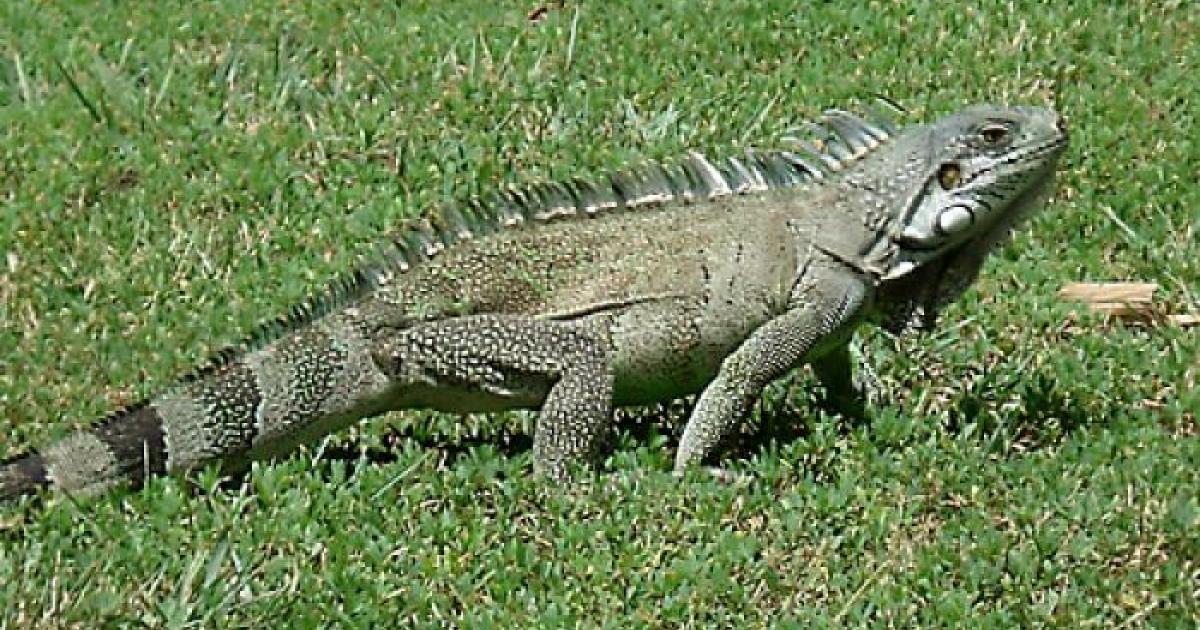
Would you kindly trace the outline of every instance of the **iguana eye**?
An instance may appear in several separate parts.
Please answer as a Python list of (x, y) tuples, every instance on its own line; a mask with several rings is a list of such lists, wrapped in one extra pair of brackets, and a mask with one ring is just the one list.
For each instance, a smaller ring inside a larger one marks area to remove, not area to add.
[(937, 175), (939, 183), (944, 190), (949, 190), (956, 187), (961, 181), (961, 171), (958, 165), (953, 163), (948, 163), (942, 165), (939, 169)]
[(985, 144), (992, 146), (998, 145), (1006, 141), (1009, 135), (1009, 128), (1001, 124), (994, 123), (984, 126), (979, 133)]

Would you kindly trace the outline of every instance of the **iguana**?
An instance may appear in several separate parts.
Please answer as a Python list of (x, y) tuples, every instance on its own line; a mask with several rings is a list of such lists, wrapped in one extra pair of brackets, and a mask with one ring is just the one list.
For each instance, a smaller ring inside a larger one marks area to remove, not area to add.
[(974, 278), (987, 254), (1047, 193), (1068, 135), (1055, 112), (1033, 107), (974, 106), (933, 124), (896, 127), (886, 120), (831, 110), (816, 124), (824, 136), (803, 149), (756, 152), (714, 163), (695, 152), (680, 162), (642, 166), (602, 178), (505, 189), (490, 199), (448, 208), (395, 234), (382, 258), (321, 298), (307, 304), (258, 342), (226, 355), (158, 394), (43, 449), (0, 464), (0, 499), (51, 489), (88, 494), (121, 483), (139, 484), (151, 474), (188, 471), (214, 461), (231, 467), (281, 453), (356, 420), (391, 410), (420, 407), (458, 413), (539, 407), (533, 450), (535, 473), (562, 480), (573, 463), (589, 461), (605, 441), (614, 406), (663, 401), (699, 392), (674, 460), (677, 471), (701, 462), (748, 411), (765, 384), (808, 362), (836, 401), (854, 401), (860, 394), (846, 346), (854, 327), (866, 319), (896, 331), (930, 327), (940, 307), (957, 297)]

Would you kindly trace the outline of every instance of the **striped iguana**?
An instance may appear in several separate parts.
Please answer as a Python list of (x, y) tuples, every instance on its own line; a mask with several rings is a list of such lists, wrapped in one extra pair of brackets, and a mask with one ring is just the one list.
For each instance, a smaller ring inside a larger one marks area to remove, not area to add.
[(644, 166), (593, 179), (502, 190), (491, 199), (448, 208), (393, 235), (384, 255), (255, 343), (226, 355), (158, 394), (43, 449), (0, 464), (0, 498), (13, 498), (46, 488), (85, 494), (123, 483), (138, 485), (151, 474), (184, 472), (215, 461), (231, 467), (278, 454), (362, 418), (391, 410), (419, 407), (458, 412), (540, 408), (534, 436), (534, 472), (558, 480), (574, 462), (587, 462), (603, 444), (614, 406), (663, 401), (699, 392), (676, 454), (677, 471), (699, 463), (744, 416), (764, 386), (799, 364), (809, 363), (836, 401), (854, 403), (864, 385), (853, 376), (846, 342), (856, 325), (867, 319), (895, 331), (929, 328), (939, 309), (966, 289), (988, 253), (1047, 195), (1057, 159), (1068, 142), (1063, 122), (1053, 111), (1029, 107), (975, 106), (931, 124), (896, 127), (886, 120), (831, 110), (816, 124), (824, 139), (803, 149), (754, 152), (714, 163), (694, 152), (680, 162)]

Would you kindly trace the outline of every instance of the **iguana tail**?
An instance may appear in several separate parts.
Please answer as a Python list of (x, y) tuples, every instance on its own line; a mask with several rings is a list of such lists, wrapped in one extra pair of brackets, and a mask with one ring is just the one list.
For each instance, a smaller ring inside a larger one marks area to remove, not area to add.
[(47, 488), (72, 494), (92, 494), (116, 485), (139, 485), (150, 476), (165, 473), (182, 473), (215, 461), (227, 469), (239, 469), (251, 460), (276, 456), (357, 420), (386, 410), (389, 381), (376, 367), (370, 355), (366, 326), (357, 308), (348, 308), (303, 324), (258, 348), (230, 351), (161, 394), (117, 412), (92, 427), (70, 435), (35, 454), (24, 455), (0, 464), (0, 502)]
[(33, 494), (44, 488), (54, 487), (71, 492), (92, 493), (128, 480), (140, 484), (148, 475), (164, 473), (166, 469), (163, 424), (152, 405), (144, 403), (115, 414), (96, 426), (69, 436), (37, 454), (28, 454), (0, 463), (0, 501), (11, 500), (23, 495)]

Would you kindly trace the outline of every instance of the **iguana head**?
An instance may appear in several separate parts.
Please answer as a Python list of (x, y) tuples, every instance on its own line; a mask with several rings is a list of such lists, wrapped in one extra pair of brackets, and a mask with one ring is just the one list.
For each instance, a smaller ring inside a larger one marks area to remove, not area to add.
[(974, 106), (929, 126), (913, 128), (899, 138), (892, 157), (901, 159), (899, 186), (892, 189), (905, 195), (901, 210), (895, 215), (889, 236), (891, 255), (882, 270), (879, 297), (887, 319), (884, 326), (895, 331), (931, 328), (941, 307), (957, 298), (973, 281), (989, 252), (1005, 239), (1022, 218), (1038, 207), (1051, 191), (1056, 161), (1067, 145), (1067, 134), (1061, 118), (1051, 110), (1031, 107)]

